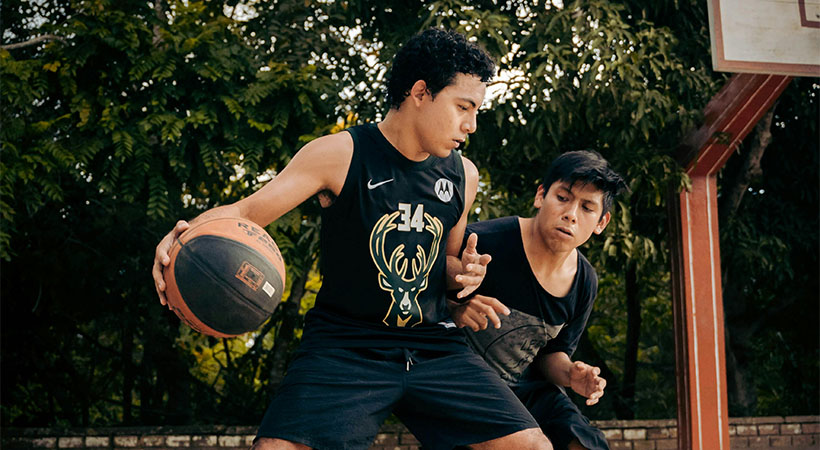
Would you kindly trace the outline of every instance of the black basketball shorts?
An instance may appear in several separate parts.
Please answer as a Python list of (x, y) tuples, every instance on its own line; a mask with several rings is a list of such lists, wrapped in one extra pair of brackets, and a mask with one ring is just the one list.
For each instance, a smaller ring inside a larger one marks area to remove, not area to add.
[(372, 443), (383, 421), (393, 412), (427, 449), (450, 449), (456, 446), (482, 442), (508, 435), (525, 429), (538, 428), (537, 423), (513, 393), (479, 356), (466, 347), (462, 353), (399, 349), (327, 349), (302, 351), (293, 361), (279, 390), (270, 404), (258, 431), (257, 437), (273, 437), (307, 445), (317, 449), (367, 449)]
[(590, 450), (609, 450), (608, 444), (603, 434), (598, 428), (594, 427), (567, 395), (558, 387), (554, 384), (545, 380), (538, 380), (524, 383), (512, 389), (536, 419), (545, 435), (549, 438), (556, 450), (566, 449), (568, 445), (573, 439), (577, 439), (582, 446)]

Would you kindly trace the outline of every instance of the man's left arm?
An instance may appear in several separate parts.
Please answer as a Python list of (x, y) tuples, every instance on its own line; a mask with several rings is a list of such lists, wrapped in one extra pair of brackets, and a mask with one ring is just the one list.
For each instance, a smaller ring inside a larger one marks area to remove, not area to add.
[(567, 354), (561, 351), (544, 354), (539, 353), (534, 362), (535, 366), (546, 379), (560, 386), (569, 387), (574, 391), (587, 399), (586, 405), (595, 405), (603, 395), (606, 384), (606, 380), (600, 377), (600, 368), (591, 366), (581, 361), (573, 362)]
[(576, 348), (586, 326), (592, 311), (598, 285), (597, 274), (592, 270), (588, 272), (589, 276), (584, 282), (585, 288), (581, 296), (584, 300), (575, 311), (574, 318), (570, 319), (568, 325), (559, 332), (558, 336), (539, 352), (533, 363), (540, 373), (548, 380), (560, 386), (569, 387), (578, 394), (586, 398), (586, 405), (595, 405), (603, 395), (606, 384), (606, 380), (599, 376), (601, 372), (600, 368), (592, 366), (581, 361), (573, 361), (569, 358)]
[(487, 254), (479, 254), (476, 249), (478, 236), (472, 233), (463, 252), (461, 250), (470, 209), (475, 199), (478, 183), (478, 170), (469, 159), (462, 157), (465, 175), (465, 204), (463, 213), (459, 220), (449, 233), (446, 246), (447, 266), (447, 290), (460, 290), (456, 295), (459, 299), (465, 298), (477, 289), (484, 277), (487, 265), (492, 258)]

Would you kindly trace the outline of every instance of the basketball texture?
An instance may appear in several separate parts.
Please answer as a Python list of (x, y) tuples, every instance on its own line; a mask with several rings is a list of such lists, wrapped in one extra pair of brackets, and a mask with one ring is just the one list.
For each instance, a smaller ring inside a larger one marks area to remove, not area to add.
[(257, 224), (241, 218), (215, 218), (196, 224), (181, 234), (170, 250), (170, 264), (163, 269), (168, 303), (180, 319), (192, 328), (204, 334), (219, 337), (233, 337), (258, 329), (270, 316), (280, 301), (285, 284), (285, 266), (280, 251), (271, 237)]

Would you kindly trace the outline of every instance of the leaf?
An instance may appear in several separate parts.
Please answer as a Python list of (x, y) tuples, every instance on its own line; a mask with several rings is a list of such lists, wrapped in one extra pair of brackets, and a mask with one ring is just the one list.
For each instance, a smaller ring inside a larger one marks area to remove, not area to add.
[(55, 62), (48, 63), (43, 66), (43, 69), (52, 72), (57, 72), (57, 71), (61, 65), (62, 64), (58, 61), (53, 61)]

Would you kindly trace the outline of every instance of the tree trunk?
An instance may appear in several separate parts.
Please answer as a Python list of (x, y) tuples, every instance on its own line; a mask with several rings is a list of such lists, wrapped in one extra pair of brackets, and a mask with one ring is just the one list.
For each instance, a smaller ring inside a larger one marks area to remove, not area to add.
[(129, 320), (123, 332), (122, 341), (122, 349), (121, 356), (123, 363), (123, 380), (122, 397), (123, 419), (123, 425), (130, 425), (132, 422), (132, 392), (134, 388), (135, 378), (135, 371), (132, 363), (134, 328), (133, 321)]
[(742, 355), (746, 352), (740, 351), (734, 351), (738, 346), (735, 344), (731, 330), (727, 327), (724, 332), (725, 334), (726, 347), (727, 389), (732, 415), (738, 416), (747, 416), (753, 414), (757, 401), (756, 391), (753, 385), (750, 385), (742, 369), (746, 365), (741, 361), (739, 361), (736, 355)]
[(627, 310), (626, 346), (624, 360), (624, 379), (622, 385), (622, 394), (625, 410), (617, 414), (620, 419), (634, 419), (635, 390), (638, 348), (640, 338), (641, 318), (641, 308), (637, 278), (637, 265), (631, 262), (627, 269), (625, 283)]
[[(745, 355), (749, 350), (744, 344), (761, 322), (758, 317), (751, 321), (747, 314), (748, 308), (747, 301), (740, 283), (744, 282), (742, 277), (734, 276), (730, 266), (724, 266), (722, 277), (725, 326), (725, 352), (727, 375), (727, 390), (729, 402), (732, 409), (731, 414), (744, 416), (754, 414), (757, 401), (754, 383), (746, 374)], [(742, 200), (753, 179), (762, 175), (761, 160), (772, 138), (771, 129), (776, 103), (758, 123), (749, 150), (743, 153), (743, 158), (734, 173), (726, 174), (722, 186), (718, 212), (720, 225), (725, 226), (739, 208)]]

